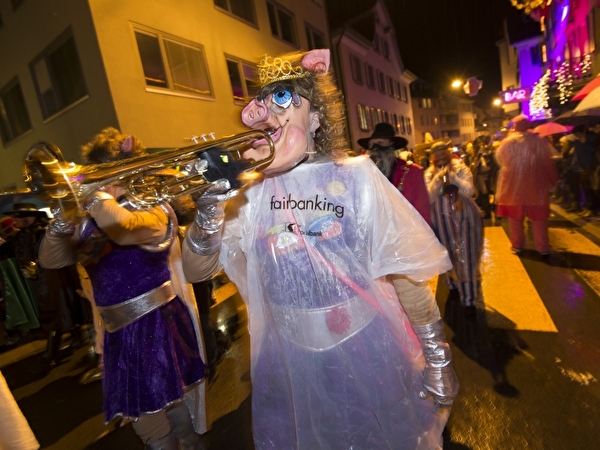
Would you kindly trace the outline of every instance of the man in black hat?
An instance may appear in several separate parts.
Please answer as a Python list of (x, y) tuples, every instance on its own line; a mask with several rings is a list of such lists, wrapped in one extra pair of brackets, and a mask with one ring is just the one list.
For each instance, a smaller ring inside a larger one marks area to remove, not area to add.
[(405, 138), (396, 136), (393, 126), (389, 123), (381, 122), (376, 125), (371, 137), (359, 139), (358, 144), (365, 149), (367, 153), (386, 177), (399, 190), (421, 215), (431, 227), (430, 207), (423, 174), (423, 168), (417, 164), (405, 161), (395, 156), (395, 150), (405, 148), (408, 142)]

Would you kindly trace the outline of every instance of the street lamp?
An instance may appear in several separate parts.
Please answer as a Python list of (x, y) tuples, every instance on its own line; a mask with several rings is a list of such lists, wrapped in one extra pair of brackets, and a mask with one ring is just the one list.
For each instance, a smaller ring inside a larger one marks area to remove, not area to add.
[(460, 80), (457, 79), (453, 81), (451, 85), (454, 88), (458, 88), (462, 86), (463, 84), (464, 83)]
[(493, 100), (493, 105), (497, 107), (500, 107), (502, 105), (502, 101), (498, 98), (497, 98)]

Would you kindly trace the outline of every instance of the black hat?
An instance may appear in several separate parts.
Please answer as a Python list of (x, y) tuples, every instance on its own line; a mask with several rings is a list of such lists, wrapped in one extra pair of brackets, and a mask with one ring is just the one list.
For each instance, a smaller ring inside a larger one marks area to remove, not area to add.
[(14, 203), (13, 206), (13, 210), (5, 211), (4, 214), (9, 216), (16, 217), (31, 217), (29, 216), (49, 218), (46, 212), (38, 210), (35, 204), (31, 203)]
[(376, 125), (371, 137), (367, 138), (358, 139), (358, 144), (365, 149), (369, 149), (369, 143), (370, 139), (377, 138), (384, 138), (391, 139), (393, 143), (395, 149), (405, 148), (408, 143), (407, 139), (395, 135), (394, 127), (390, 123), (381, 122)]

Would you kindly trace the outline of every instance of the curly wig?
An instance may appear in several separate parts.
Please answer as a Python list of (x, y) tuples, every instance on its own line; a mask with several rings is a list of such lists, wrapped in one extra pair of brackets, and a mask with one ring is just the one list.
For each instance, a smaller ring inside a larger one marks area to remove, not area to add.
[[(345, 109), (341, 92), (337, 88), (331, 75), (327, 72), (314, 72), (310, 71), (310, 75), (300, 78), (275, 82), (263, 86), (258, 93), (258, 98), (264, 98), (274, 91), (284, 88), (296, 93), (310, 101), (312, 111), (318, 111), (320, 115), (320, 126), (315, 133), (315, 148), (318, 153), (335, 154), (346, 151), (348, 147), (345, 131)], [(281, 56), (284, 60), (288, 61), (294, 66), (300, 66), (303, 56), (307, 53), (297, 52)]]
[(107, 163), (139, 156), (146, 154), (146, 150), (142, 143), (133, 135), (126, 135), (121, 133), (116, 128), (110, 127), (106, 127), (89, 142), (81, 147), (81, 158), (88, 164), (92, 164)]

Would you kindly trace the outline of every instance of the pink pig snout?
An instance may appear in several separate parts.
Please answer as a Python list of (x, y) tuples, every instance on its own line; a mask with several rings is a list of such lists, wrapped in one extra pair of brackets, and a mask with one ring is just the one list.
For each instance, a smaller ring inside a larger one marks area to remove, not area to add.
[(268, 120), (270, 112), (266, 104), (258, 101), (254, 99), (243, 109), (242, 114), (242, 122), (246, 125), (250, 127), (254, 126), (260, 123)]

